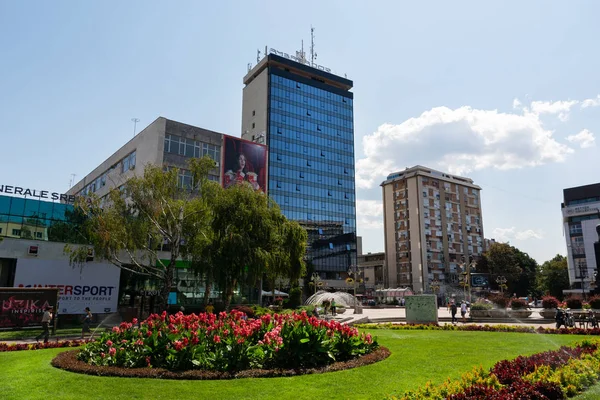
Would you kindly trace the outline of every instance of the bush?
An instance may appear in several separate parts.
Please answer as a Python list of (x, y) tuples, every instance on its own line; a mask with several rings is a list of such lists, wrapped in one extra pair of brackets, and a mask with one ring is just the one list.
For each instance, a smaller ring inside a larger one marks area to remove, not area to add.
[(520, 310), (528, 308), (528, 305), (526, 301), (522, 299), (516, 298), (515, 298), (511, 300), (510, 305), (511, 309), (516, 310)]
[(284, 315), (268, 314), (254, 320), (247, 319), (245, 314), (236, 311), (229, 313), (184, 315), (180, 313), (171, 316), (153, 314), (136, 329), (137, 319), (130, 323), (123, 323), (99, 339), (84, 346), (77, 355), (78, 359), (91, 365), (102, 366), (115, 366), (125, 368), (163, 368), (173, 371), (181, 371), (194, 369), (212, 371), (240, 371), (249, 369), (310, 368), (326, 366), (337, 361), (346, 361), (372, 352), (379, 346), (370, 334), (359, 334), (358, 329), (332, 321), (325, 321), (310, 317), (305, 313)]
[(573, 298), (571, 297), (565, 300), (568, 308), (573, 309), (582, 309), (583, 305), (582, 300), (577, 298)]
[(301, 287), (297, 286), (291, 288), (289, 294), (289, 299), (286, 305), (290, 308), (297, 308), (302, 305), (302, 291)]
[(589, 300), (589, 305), (590, 305), (592, 309), (600, 309), (600, 296), (596, 295), (593, 295)]
[(546, 296), (542, 298), (542, 305), (543, 309), (554, 309), (558, 308), (559, 304), (559, 300), (555, 297), (551, 296)]
[(493, 305), (489, 303), (484, 303), (476, 302), (478, 303), (473, 303), (470, 308), (472, 311), (475, 310), (489, 310), (493, 308)]
[(236, 306), (235, 306), (231, 309), (233, 310), (244, 313), (248, 318), (254, 318), (255, 314), (255, 310), (252, 307), (243, 305), (238, 305)]
[(508, 305), (510, 301), (510, 299), (502, 295), (498, 295), (490, 297), (490, 301), (500, 308), (507, 308)]

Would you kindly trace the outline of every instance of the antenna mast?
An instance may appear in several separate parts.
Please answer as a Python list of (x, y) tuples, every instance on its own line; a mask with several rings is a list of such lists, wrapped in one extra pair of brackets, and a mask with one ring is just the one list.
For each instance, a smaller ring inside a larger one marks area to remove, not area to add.
[(314, 49), (314, 30), (316, 29), (311, 26), (311, 44), (310, 48), (311, 58), (311, 66), (313, 65), (317, 57), (317, 55)]
[(75, 175), (77, 174), (73, 173), (69, 176), (71, 176), (69, 184), (69, 189), (73, 186), (75, 177), (77, 176)]
[(136, 118), (131, 118), (131, 122), (132, 121), (134, 126), (133, 129), (133, 137), (135, 137), (136, 133), (136, 126), (138, 121), (139, 123), (140, 119)]

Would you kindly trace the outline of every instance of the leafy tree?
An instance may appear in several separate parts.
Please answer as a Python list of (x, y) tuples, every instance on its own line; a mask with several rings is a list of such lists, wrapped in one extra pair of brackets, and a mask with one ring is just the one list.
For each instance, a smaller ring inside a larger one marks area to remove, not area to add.
[(518, 296), (527, 296), (533, 292), (536, 288), (535, 279), (538, 267), (537, 262), (525, 253), (507, 243), (492, 243), (489, 249), (484, 253), (483, 258), (478, 264), (478, 272), (488, 272), (492, 277), (492, 283), (494, 283), (496, 277), (501, 275), (506, 278), (509, 293), (517, 293)]
[(228, 308), (234, 291), (240, 283), (255, 284), (264, 273), (272, 281), (277, 277), (286, 275), (297, 279), (304, 269), (304, 261), (297, 253), (306, 249), (306, 233), (298, 232), (299, 225), (286, 219), (276, 204), (262, 193), (254, 190), (248, 185), (236, 185), (220, 192), (214, 199), (211, 229), (213, 238), (205, 253), (206, 258), (212, 265), (216, 282), (222, 290), (226, 308)]
[[(80, 200), (76, 204), (85, 215), (85, 233), (89, 244), (93, 249), (97, 257), (104, 259), (123, 269), (155, 278), (160, 283), (158, 305), (161, 309), (166, 309), (168, 297), (173, 285), (176, 260), (183, 256), (189, 256), (185, 244), (189, 242), (200, 245), (197, 237), (208, 231), (210, 214), (208, 205), (201, 194), (214, 182), (208, 182), (207, 172), (216, 165), (212, 159), (206, 157), (191, 163), (191, 168), (196, 179), (191, 187), (181, 188), (178, 184), (178, 169), (171, 169), (165, 172), (161, 167), (149, 165), (145, 168), (143, 176), (130, 178), (120, 189), (112, 189), (101, 207), (100, 199), (92, 197)], [(72, 263), (83, 264), (88, 256), (87, 246), (74, 246), (66, 245), (65, 250), (70, 256)], [(158, 249), (162, 246), (168, 247), (169, 257), (165, 262), (158, 256)]]
[(563, 297), (563, 289), (568, 289), (570, 284), (569, 281), (567, 260), (564, 256), (557, 254), (554, 258), (543, 263), (538, 269), (537, 282), (537, 288), (541, 293), (546, 294), (562, 299)]

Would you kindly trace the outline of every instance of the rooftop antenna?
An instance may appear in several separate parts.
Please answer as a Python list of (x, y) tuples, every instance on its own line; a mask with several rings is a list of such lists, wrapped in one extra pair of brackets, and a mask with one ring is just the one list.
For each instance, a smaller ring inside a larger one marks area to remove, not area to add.
[(260, 62), (260, 58), (261, 52), (258, 48), (257, 50), (257, 56), (256, 60), (257, 64)]
[(314, 46), (314, 32), (315, 28), (311, 26), (311, 45), (310, 49), (311, 57), (311, 66), (312, 66), (317, 58), (317, 54), (315, 51)]
[(70, 176), (69, 189), (73, 186), (75, 177), (77, 176), (75, 175), (77, 174), (74, 173), (70, 174)]
[(135, 137), (136, 133), (136, 126), (138, 121), (139, 123), (140, 119), (136, 118), (132, 118), (131, 120), (134, 124), (133, 133), (133, 137)]

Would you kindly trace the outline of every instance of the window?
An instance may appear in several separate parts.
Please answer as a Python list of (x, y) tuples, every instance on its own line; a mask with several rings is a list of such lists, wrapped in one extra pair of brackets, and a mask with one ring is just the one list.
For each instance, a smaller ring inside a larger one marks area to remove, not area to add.
[(252, 112), (252, 116), (255, 116), (256, 114), (254, 109)]
[(122, 173), (135, 168), (136, 160), (136, 151), (134, 151), (124, 157), (121, 164), (122, 166)]
[(42, 236), (42, 232), (35, 232), (35, 238), (38, 239), (42, 239), (43, 235)]
[(0, 234), (4, 231), (2, 230), (4, 229), (0, 228)]
[(12, 235), (15, 236), (19, 236), (20, 238), (21, 234), (21, 230), (19, 229), (12, 229)]
[(256, 128), (255, 127), (255, 123), (253, 121), (252, 125), (252, 129)]

